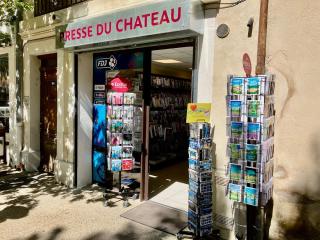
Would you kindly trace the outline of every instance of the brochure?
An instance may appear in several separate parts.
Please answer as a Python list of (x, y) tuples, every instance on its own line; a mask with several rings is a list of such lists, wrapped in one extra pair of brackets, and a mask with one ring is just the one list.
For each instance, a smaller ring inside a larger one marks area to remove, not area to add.
[(230, 167), (230, 180), (235, 181), (240, 181), (242, 173), (242, 166), (237, 164), (232, 164), (231, 162)]
[(257, 193), (258, 193), (256, 188), (246, 187), (245, 186), (244, 193), (244, 203), (248, 205), (257, 206), (258, 206), (258, 200)]

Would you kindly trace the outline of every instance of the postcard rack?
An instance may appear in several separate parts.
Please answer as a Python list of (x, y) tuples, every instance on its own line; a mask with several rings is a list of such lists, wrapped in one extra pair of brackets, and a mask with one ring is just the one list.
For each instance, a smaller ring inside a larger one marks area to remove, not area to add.
[(227, 152), (230, 161), (227, 170), (229, 177), (228, 191), (229, 199), (238, 202), (253, 206), (265, 206), (272, 196), (273, 184), (272, 185), (274, 144), (273, 140), (274, 136), (274, 124), (275, 114), (273, 97), (275, 84), (274, 79), (274, 75), (249, 77), (250, 78), (232, 76), (231, 74), (228, 78), (227, 110), (228, 114), (227, 118), (228, 146)]
[(211, 153), (212, 149), (211, 126), (207, 123), (190, 123), (189, 156), (189, 188), (188, 205), (189, 205), (188, 212), (188, 228), (192, 231), (187, 235), (191, 235), (196, 239), (200, 239), (211, 234), (212, 232), (212, 160)]
[[(141, 102), (142, 96), (140, 92), (128, 92), (124, 93), (112, 92), (108, 92), (106, 101), (107, 103), (107, 144), (108, 148), (107, 157), (107, 172), (118, 174), (118, 192), (111, 189), (107, 189), (104, 195), (107, 200), (109, 195), (113, 196), (119, 194), (122, 198), (124, 207), (128, 207), (128, 199), (131, 194), (133, 198), (137, 198), (138, 194), (130, 189), (130, 185), (124, 183), (121, 172), (124, 171), (133, 171), (135, 164), (134, 151), (141, 151), (138, 149), (141, 145), (142, 125), (142, 120), (143, 116), (141, 107), (137, 103)], [(107, 207), (109, 204), (108, 199), (105, 204)]]

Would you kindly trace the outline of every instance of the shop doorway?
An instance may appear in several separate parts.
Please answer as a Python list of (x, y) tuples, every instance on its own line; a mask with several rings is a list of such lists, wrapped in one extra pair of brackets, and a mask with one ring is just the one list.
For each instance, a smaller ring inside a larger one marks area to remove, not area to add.
[(152, 51), (150, 95), (149, 136), (149, 199), (155, 202), (186, 211), (188, 206), (188, 146), (189, 130), (186, 121), (187, 104), (192, 100), (192, 84), (193, 52), (193, 46), (186, 46)]
[(57, 146), (56, 142), (57, 124), (57, 56), (58, 55), (54, 54), (39, 56), (41, 62), (40, 73), (40, 167), (40, 171), (53, 172), (53, 162), (56, 157)]

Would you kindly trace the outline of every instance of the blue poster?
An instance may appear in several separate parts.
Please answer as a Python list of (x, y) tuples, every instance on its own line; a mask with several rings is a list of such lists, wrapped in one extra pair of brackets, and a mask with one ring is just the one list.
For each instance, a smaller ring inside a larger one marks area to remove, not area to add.
[(105, 154), (97, 151), (93, 151), (93, 182), (101, 183), (104, 184), (105, 182), (105, 165), (106, 163), (105, 158)]
[(99, 147), (106, 147), (106, 120), (107, 122), (106, 115), (106, 105), (102, 105), (94, 104), (93, 107), (93, 145)]

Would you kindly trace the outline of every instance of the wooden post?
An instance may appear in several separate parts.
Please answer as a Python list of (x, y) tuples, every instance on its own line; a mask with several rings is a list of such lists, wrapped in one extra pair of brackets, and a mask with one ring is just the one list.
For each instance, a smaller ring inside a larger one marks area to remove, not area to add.
[[(265, 67), (266, 59), (267, 33), (268, 10), (269, 0), (260, 0), (260, 9), (259, 30), (258, 37), (257, 58), (256, 75), (261, 75), (266, 73), (266, 65)], [(265, 231), (269, 229), (265, 229), (265, 223), (264, 219), (265, 209), (262, 207), (247, 206), (247, 240), (261, 240), (266, 239), (265, 236), (266, 236)]]
[(267, 31), (268, 11), (269, 0), (261, 0), (260, 7), (260, 13), (259, 28), (258, 41), (257, 58), (256, 75), (265, 74), (266, 51)]

